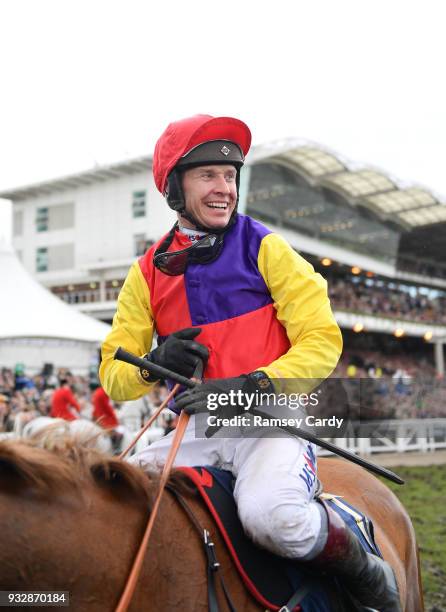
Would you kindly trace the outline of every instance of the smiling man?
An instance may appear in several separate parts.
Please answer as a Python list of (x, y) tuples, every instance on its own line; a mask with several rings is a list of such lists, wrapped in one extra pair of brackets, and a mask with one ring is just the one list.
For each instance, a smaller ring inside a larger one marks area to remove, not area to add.
[[(235, 167), (230, 165), (200, 167), (184, 171), (182, 184), (186, 198), (186, 209), (200, 225), (209, 227), (214, 230), (225, 228), (228, 224), (237, 202), (237, 192), (236, 181), (237, 171)], [(184, 218), (182, 226), (195, 229), (194, 223)]]
[[(170, 124), (157, 142), (152, 163), (155, 183), (177, 215), (177, 224), (132, 267), (120, 294), (112, 329), (103, 346), (100, 377), (107, 394), (114, 400), (133, 400), (147, 393), (156, 381), (148, 372), (112, 359), (118, 345), (151, 361), (190, 378), (200, 360), (205, 364), (203, 384), (176, 397), (175, 409), (192, 415), (176, 459), (176, 465), (212, 465), (232, 471), (235, 478), (234, 495), (244, 530), (256, 543), (281, 556), (310, 562), (341, 575), (360, 603), (387, 611), (399, 609), (396, 585), (390, 566), (364, 552), (355, 536), (333, 510), (315, 500), (317, 453), (315, 446), (281, 430), (275, 438), (260, 433), (242, 438), (195, 437), (195, 414), (209, 409), (209, 399), (218, 394), (239, 394), (274, 393), (278, 379), (325, 379), (336, 366), (342, 347), (341, 333), (331, 311), (325, 280), (278, 235), (251, 218), (237, 213), (240, 171), (251, 144), (250, 129), (239, 119), (199, 115)], [(171, 441), (170, 435), (141, 451), (133, 460), (152, 469), (166, 460)], [(233, 408), (222, 406), (218, 416), (233, 416)], [(155, 329), (158, 335), (158, 347), (149, 353)]]

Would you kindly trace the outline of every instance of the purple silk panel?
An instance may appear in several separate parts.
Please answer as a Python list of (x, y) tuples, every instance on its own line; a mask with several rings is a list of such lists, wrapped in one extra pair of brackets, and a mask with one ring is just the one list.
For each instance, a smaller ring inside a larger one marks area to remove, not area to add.
[(247, 216), (238, 215), (235, 223), (225, 236), (223, 249), (217, 260), (209, 264), (195, 264), (188, 267), (185, 274), (185, 285), (192, 323), (195, 326), (222, 321), (248, 313), (268, 305), (273, 301), (258, 268), (258, 253), (262, 239), (271, 232), (261, 224)]

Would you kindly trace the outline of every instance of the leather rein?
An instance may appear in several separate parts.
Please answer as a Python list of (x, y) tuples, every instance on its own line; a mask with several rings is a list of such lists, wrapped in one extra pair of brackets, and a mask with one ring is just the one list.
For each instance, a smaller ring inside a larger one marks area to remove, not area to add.
[[(134, 594), (141, 571), (144, 559), (147, 553), (149, 541), (158, 512), (164, 490), (166, 487), (173, 463), (178, 451), (190, 418), (188, 414), (182, 411), (180, 415), (179, 419), (168, 455), (161, 475), (158, 493), (148, 520), (146, 528), (121, 596), (117, 606), (115, 612), (126, 612), (130, 604)], [(143, 433), (149, 428), (176, 393), (181, 386), (177, 383), (157, 410), (127, 448), (120, 454), (119, 458), (123, 459), (134, 446)], [(197, 365), (192, 380), (200, 381), (203, 371), (203, 363), (200, 361)], [(219, 609), (214, 609), (215, 612)]]

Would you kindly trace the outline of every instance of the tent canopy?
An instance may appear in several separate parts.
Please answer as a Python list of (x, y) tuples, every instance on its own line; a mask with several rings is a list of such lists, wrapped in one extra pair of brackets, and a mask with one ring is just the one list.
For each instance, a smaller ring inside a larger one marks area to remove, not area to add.
[(0, 339), (15, 338), (36, 338), (65, 339), (91, 343), (97, 343), (102, 342), (111, 327), (106, 324), (74, 310), (33, 279), (21, 264), (11, 247), (0, 245)]

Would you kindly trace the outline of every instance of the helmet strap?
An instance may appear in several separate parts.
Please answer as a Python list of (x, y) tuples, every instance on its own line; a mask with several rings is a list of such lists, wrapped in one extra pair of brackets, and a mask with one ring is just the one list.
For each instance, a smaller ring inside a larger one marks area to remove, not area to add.
[(169, 174), (168, 178), (167, 189), (165, 195), (168, 204), (170, 208), (176, 212), (182, 212), (185, 208), (185, 200), (181, 182), (181, 174), (176, 168)]

